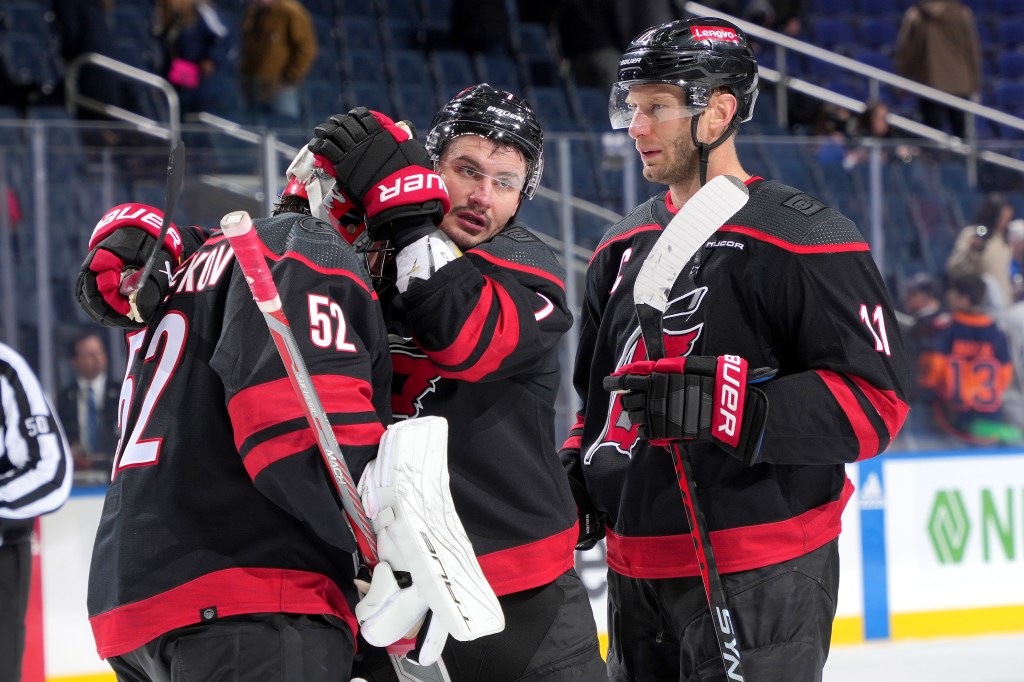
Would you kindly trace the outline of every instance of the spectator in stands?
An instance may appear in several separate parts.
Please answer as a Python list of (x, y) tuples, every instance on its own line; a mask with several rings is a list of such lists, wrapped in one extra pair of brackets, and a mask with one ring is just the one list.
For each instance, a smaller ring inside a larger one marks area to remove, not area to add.
[[(959, 0), (920, 0), (905, 11), (897, 39), (894, 56), (896, 70), (900, 75), (960, 98), (977, 97), (981, 90), (982, 60), (979, 35), (972, 10)], [(923, 96), (918, 100), (923, 123), (942, 130), (947, 122), (953, 135), (963, 138), (965, 131), (965, 112), (941, 102)]]
[(31, 537), (36, 518), (60, 508), (68, 497), (71, 487), (72, 464), (69, 447), (58, 420), (44, 393), (37, 377), (26, 361), (9, 346), (0, 343), (0, 443), (0, 581), (0, 682), (19, 682), (26, 636), (25, 620), (31, 583)]
[(879, 101), (870, 101), (860, 115), (850, 121), (848, 129), (850, 145), (844, 160), (844, 165), (848, 170), (860, 164), (867, 162), (870, 156), (870, 149), (863, 143), (867, 141), (879, 141), (883, 143), (880, 149), (885, 159), (896, 159), (908, 164), (921, 150), (906, 144), (895, 144), (890, 141), (898, 137), (888, 121), (890, 110), (886, 103)]
[(1014, 300), (1011, 272), (1014, 250), (1009, 240), (1008, 227), (1014, 212), (1012, 204), (1000, 193), (993, 192), (988, 194), (977, 210), (973, 224), (967, 226), (960, 233), (946, 264), (946, 272), (952, 278), (967, 274), (973, 274), (982, 277), (988, 287), (987, 302), (990, 311), (1000, 311), (1006, 309)]
[(935, 336), (930, 346), (922, 352), (919, 363), (919, 383), (930, 405), (935, 425), (940, 429), (955, 436), (964, 442), (979, 445), (1024, 442), (1024, 435), (1020, 428), (1006, 422), (1002, 410), (1003, 398), (1012, 380), (1013, 370), (1007, 337), (991, 316), (983, 312), (986, 285), (979, 276), (969, 274), (954, 278), (947, 289), (946, 300), (950, 312), (937, 320)]
[(180, 98), (182, 114), (212, 110), (203, 95), (208, 89), (209, 79), (224, 66), (227, 60), (230, 32), (211, 0), (157, 0), (155, 7), (154, 34), (159, 38), (163, 51), (163, 65), (165, 76), (176, 88)]
[(117, 407), (122, 383), (109, 374), (108, 357), (104, 343), (99, 334), (93, 331), (83, 331), (76, 335), (68, 345), (68, 360), (74, 374), (74, 380), (62, 388), (58, 396), (57, 407), (69, 441), (78, 472), (102, 472), (103, 476), (93, 475), (95, 479), (108, 480), (117, 444)]
[[(917, 366), (923, 349), (931, 347), (937, 330), (936, 321), (942, 310), (942, 287), (937, 278), (930, 274), (922, 272), (913, 276), (906, 285), (900, 309), (895, 312), (906, 346), (909, 363), (913, 369)], [(912, 405), (922, 396), (915, 371), (911, 392)]]
[(299, 124), (302, 114), (301, 85), (316, 58), (318, 47), (317, 38), (310, 14), (298, 0), (250, 0), (243, 18), (240, 37), (241, 54), (239, 68), (243, 93), (249, 111), (258, 125), (276, 125)]
[(797, 37), (802, 30), (803, 26), (802, 22), (803, 6), (802, 0), (752, 0), (742, 14), (744, 19), (792, 37)]
[[(116, 29), (113, 25), (113, 11), (116, 6), (116, 0), (54, 0), (55, 20), (55, 32), (60, 44), (60, 54), (66, 66), (83, 53), (95, 53), (114, 59), (123, 60), (115, 39)], [(119, 106), (135, 113), (144, 113), (132, 87), (122, 79), (111, 77), (110, 73), (92, 66), (84, 66), (78, 75), (78, 94), (103, 103)], [(76, 107), (75, 114), (79, 119), (90, 120), (100, 119), (107, 120), (103, 115), (83, 107)], [(116, 135), (107, 129), (98, 132), (103, 142), (112, 143), (116, 141)]]

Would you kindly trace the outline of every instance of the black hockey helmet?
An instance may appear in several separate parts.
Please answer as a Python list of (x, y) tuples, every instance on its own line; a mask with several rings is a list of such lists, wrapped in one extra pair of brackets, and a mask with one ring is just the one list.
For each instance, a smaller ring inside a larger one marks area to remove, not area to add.
[(747, 38), (735, 25), (722, 19), (706, 17), (670, 22), (649, 28), (634, 39), (620, 59), (618, 80), (613, 87), (609, 108), (613, 128), (627, 128), (633, 112), (625, 105), (625, 98), (632, 85), (644, 83), (666, 83), (680, 86), (685, 92), (687, 106), (698, 113), (706, 107), (713, 91), (721, 87), (728, 88), (737, 99), (738, 106), (733, 125), (748, 121), (752, 116), (757, 95), (758, 75), (757, 63)]
[(522, 192), (527, 198), (532, 198), (540, 182), (543, 170), (543, 133), (534, 111), (527, 101), (512, 94), (483, 83), (466, 88), (440, 109), (433, 120), (425, 142), (426, 151), (436, 163), (450, 141), (459, 136), (471, 134), (480, 136), (500, 144), (512, 146), (522, 153), (527, 163), (527, 175)]

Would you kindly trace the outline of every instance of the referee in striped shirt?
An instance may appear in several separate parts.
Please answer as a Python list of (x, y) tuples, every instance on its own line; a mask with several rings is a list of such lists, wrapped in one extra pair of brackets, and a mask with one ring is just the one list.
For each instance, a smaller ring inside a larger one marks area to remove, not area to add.
[(70, 448), (62, 428), (36, 376), (25, 360), (9, 346), (0, 342), (0, 682), (18, 682), (21, 674), (21, 663), (25, 642), (25, 622), (31, 575), (31, 558), (30, 539), (36, 517), (56, 510), (65, 502), (71, 489), (72, 463)]

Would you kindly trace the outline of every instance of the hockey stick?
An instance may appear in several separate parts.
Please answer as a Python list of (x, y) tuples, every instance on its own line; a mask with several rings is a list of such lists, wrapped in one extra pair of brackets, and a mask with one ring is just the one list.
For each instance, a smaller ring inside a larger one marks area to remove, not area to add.
[[(355, 484), (295, 340), (291, 327), (284, 313), (277, 289), (262, 251), (262, 244), (246, 211), (237, 211), (224, 216), (221, 221), (222, 231), (227, 238), (255, 300), (264, 317), (287, 372), (289, 380), (304, 409), (307, 421), (317, 436), (319, 449), (341, 499), (352, 531), (364, 560), (370, 569), (379, 562), (376, 538), (357, 492)], [(414, 682), (447, 682), (450, 678), (441, 660), (429, 666), (421, 666), (413, 663), (403, 654), (391, 653), (390, 646), (388, 653), (398, 679)]]
[[(733, 176), (716, 176), (692, 196), (670, 221), (643, 263), (634, 283), (633, 298), (648, 358), (654, 360), (665, 357), (662, 320), (673, 284), (691, 258), (724, 222), (746, 204), (749, 196), (745, 185)], [(715, 625), (715, 631), (727, 679), (743, 682), (744, 678), (735, 629), (728, 607), (725, 593), (715, 559), (705, 518), (697, 496), (697, 488), (688, 456), (674, 442), (670, 447), (684, 505), (690, 524), (698, 565)]]
[(319, 449), (339, 495), (361, 553), (371, 569), (379, 560), (375, 534), (363, 508), (353, 479), (300, 352), (288, 321), (284, 313), (277, 289), (262, 251), (262, 244), (246, 211), (237, 211), (225, 215), (221, 221), (221, 228), (228, 240), (255, 300), (262, 313), (286, 369), (289, 380), (304, 409), (307, 421), (317, 437)]
[(182, 190), (184, 174), (184, 161), (185, 145), (180, 139), (174, 142), (169, 156), (167, 171), (168, 178), (165, 192), (164, 211), (160, 231), (155, 244), (145, 263), (143, 269), (136, 271), (124, 278), (120, 284), (119, 293), (126, 298), (139, 291), (152, 271), (171, 223), (171, 219)]

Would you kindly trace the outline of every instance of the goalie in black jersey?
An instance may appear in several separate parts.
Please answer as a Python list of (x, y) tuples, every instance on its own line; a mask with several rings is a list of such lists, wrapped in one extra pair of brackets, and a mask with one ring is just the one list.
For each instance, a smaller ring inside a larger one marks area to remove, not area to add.
[[(363, 599), (356, 592), (356, 539), (347, 525), (340, 496), (318, 448), (318, 436), (307, 424), (307, 410), (270, 339), (266, 323), (223, 234), (173, 227), (158, 245), (162, 213), (142, 204), (124, 204), (109, 211), (95, 228), (77, 286), (79, 302), (98, 322), (136, 329), (128, 335), (128, 368), (120, 403), (121, 439), (95, 543), (89, 579), (88, 609), (97, 649), (122, 680), (212, 678), (229, 669), (240, 679), (345, 681), (351, 673), (357, 633), (386, 646), (422, 628), (421, 662), (435, 661), (449, 633), (467, 641), (502, 629), (501, 608), (474, 558), (472, 545), (451, 509), (443, 418), (412, 420), (390, 426), (389, 392), (391, 375), (387, 332), (363, 258), (330, 220), (321, 220), (289, 195), (275, 217), (256, 221), (256, 234), (292, 328), (296, 346), (350, 471), (377, 537), (379, 556)], [(157, 247), (161, 264), (136, 296), (122, 297), (118, 284)], [(430, 201), (447, 204), (443, 189)]]
[[(605, 677), (588, 595), (573, 567), (577, 531), (572, 495), (555, 453), (554, 404), (559, 384), (557, 344), (573, 320), (565, 302), (563, 269), (549, 248), (514, 218), (521, 203), (537, 190), (543, 167), (543, 136), (530, 105), (516, 96), (483, 84), (467, 88), (439, 111), (423, 145), (397, 131), (389, 118), (359, 109), (327, 120), (290, 168), (285, 204), (324, 217), (349, 241), (378, 259), (386, 245), (388, 278), (375, 281), (391, 340), (391, 406), (396, 420), (439, 415), (449, 422), (448, 462), (452, 497), (482, 572), (501, 605), (506, 626), (502, 632), (472, 641), (447, 640), (440, 665), (451, 680), (508, 679), (595, 680)], [(143, 289), (136, 303), (120, 299), (112, 282), (128, 265), (142, 262), (137, 252), (95, 265), (103, 240), (95, 240), (79, 299), (97, 316), (122, 326), (151, 320), (150, 301), (162, 296)], [(388, 662), (369, 658), (356, 667), (362, 677), (387, 680), (394, 675)], [(88, 283), (104, 277), (106, 288)], [(138, 317), (134, 323), (117, 309)]]

